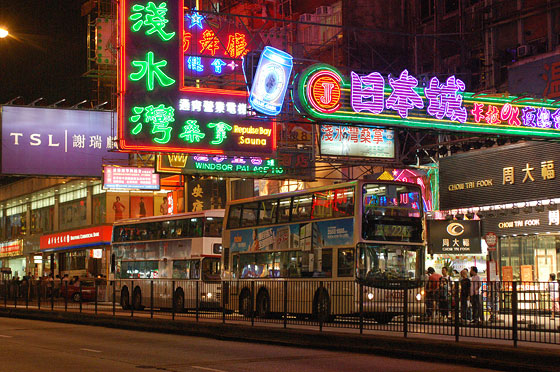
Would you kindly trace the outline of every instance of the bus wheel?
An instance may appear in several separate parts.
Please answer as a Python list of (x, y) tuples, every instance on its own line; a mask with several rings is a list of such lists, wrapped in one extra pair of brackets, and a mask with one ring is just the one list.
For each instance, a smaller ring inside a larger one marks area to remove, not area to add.
[(250, 317), (251, 315), (251, 298), (250, 293), (248, 289), (243, 289), (239, 297), (239, 313), (244, 316), (246, 317)]
[(313, 302), (313, 318), (321, 322), (326, 322), (330, 321), (334, 318), (330, 313), (330, 299), (328, 294), (326, 290), (322, 289), (323, 290), (318, 290), (315, 294)]
[(176, 312), (182, 312), (184, 309), (184, 303), (185, 299), (183, 289), (178, 287), (175, 291), (174, 301), (173, 305)]
[(270, 308), (270, 300), (268, 292), (266, 289), (262, 289), (258, 294), (257, 296), (256, 305), (256, 315), (260, 317), (265, 317), (269, 316)]
[(123, 287), (121, 291), (120, 303), (123, 310), (128, 310), (130, 305), (129, 306), (129, 301), (130, 299), (128, 287)]
[(142, 302), (142, 298), (141, 289), (138, 287), (136, 287), (133, 292), (132, 305), (135, 310), (143, 310)]
[(384, 313), (379, 313), (381, 314), (377, 314), (373, 315), (373, 319), (379, 324), (387, 324), (391, 322), (393, 318), (393, 315)]

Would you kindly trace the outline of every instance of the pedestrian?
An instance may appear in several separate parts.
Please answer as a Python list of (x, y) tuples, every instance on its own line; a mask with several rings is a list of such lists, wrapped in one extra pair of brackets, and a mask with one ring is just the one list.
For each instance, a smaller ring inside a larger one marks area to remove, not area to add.
[[(449, 277), (443, 274), (440, 279), (439, 288), (439, 310), (440, 316), (447, 320), (449, 316), (449, 283)], [(442, 269), (442, 274), (444, 273)]]
[(481, 291), (481, 279), (478, 275), (478, 270), (476, 266), (472, 266), (470, 270), (471, 281), (470, 294), (470, 299), (473, 309), (473, 318), (472, 323), (478, 323), (483, 321), (482, 306), (480, 295)]
[(468, 271), (466, 268), (461, 271), (460, 276), (461, 276), (460, 283), (460, 294), (461, 316), (462, 321), (468, 321), (472, 320), (472, 314), (469, 314), (469, 305), (468, 301), (469, 301), (471, 282), (468, 276)]
[(434, 271), (436, 270), (432, 267), (429, 267), (427, 272), (429, 276), (426, 285), (426, 315), (429, 319), (434, 316), (434, 312), (435, 304), (438, 299), (438, 295), (439, 281), (442, 276)]
[(554, 273), (551, 273), (549, 277), (549, 287), (551, 306), (551, 320), (554, 321), (557, 313), (560, 314), (559, 291), (559, 284)]

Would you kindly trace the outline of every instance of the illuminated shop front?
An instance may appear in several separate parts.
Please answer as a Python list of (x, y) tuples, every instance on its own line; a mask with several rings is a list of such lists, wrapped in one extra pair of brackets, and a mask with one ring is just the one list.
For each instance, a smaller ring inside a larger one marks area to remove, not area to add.
[(0, 266), (4, 269), (3, 272), (10, 273), (14, 277), (18, 277), (21, 279), (26, 273), (26, 260), (23, 254), (23, 241), (20, 239), (16, 240), (8, 241), (0, 243)]
[(54, 273), (63, 277), (66, 273), (70, 277), (76, 276), (83, 277), (87, 276), (100, 277), (106, 277), (108, 270), (108, 262), (110, 255), (110, 248), (112, 229), (112, 225), (105, 225), (51, 234), (43, 235), (40, 240), (40, 248), (43, 257), (44, 271), (49, 273), (54, 266)]
[(440, 160), (440, 207), (459, 220), (466, 218), (480, 218), (481, 222), (483, 242), (488, 238), (488, 261), (494, 265), (500, 278), (504, 280), (547, 281), (550, 273), (557, 273), (560, 269), (560, 176), (557, 168), (560, 164), (560, 145), (555, 143), (537, 142), (526, 142), (451, 156)]

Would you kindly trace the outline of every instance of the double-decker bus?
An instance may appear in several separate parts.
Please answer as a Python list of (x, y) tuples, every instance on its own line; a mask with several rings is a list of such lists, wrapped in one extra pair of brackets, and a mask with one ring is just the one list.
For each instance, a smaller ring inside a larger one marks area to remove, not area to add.
[[(381, 323), (390, 322), (395, 315), (403, 314), (404, 290), (410, 301), (407, 310), (409, 314), (423, 312), (423, 297), (422, 278), (425, 252), (423, 203), (420, 187), (409, 183), (361, 180), (311, 189), (234, 201), (227, 204), (223, 238), (223, 266), (222, 276), (228, 283), (227, 310), (260, 316), (276, 313), (307, 314), (326, 320), (337, 316), (364, 313)], [(277, 281), (287, 281), (289, 285), (277, 285)]]
[(112, 244), (112, 255), (116, 297), (124, 309), (132, 307), (139, 310), (151, 305), (156, 308), (174, 308), (179, 311), (197, 306), (217, 309), (220, 305), (220, 259), (222, 251), (222, 230), (224, 209), (171, 215), (122, 220), (115, 223), (113, 227)]

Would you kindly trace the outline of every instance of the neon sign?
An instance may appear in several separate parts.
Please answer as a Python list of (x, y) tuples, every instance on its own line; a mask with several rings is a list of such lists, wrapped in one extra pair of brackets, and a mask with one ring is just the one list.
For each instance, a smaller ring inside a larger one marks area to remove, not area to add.
[(320, 149), (321, 155), (340, 156), (352, 156), (378, 158), (395, 158), (394, 141), (394, 131), (386, 129), (370, 127), (347, 126), (326, 124), (320, 125)]
[(119, 49), (118, 80), (120, 94), (118, 128), (119, 149), (126, 151), (135, 151), (245, 155), (258, 155), (269, 154), (276, 149), (276, 138), (275, 123), (269, 120), (255, 120), (252, 116), (247, 103), (248, 92), (185, 85), (185, 70), (197, 76), (221, 75), (239, 70), (241, 59), (252, 47), (244, 34), (228, 23), (222, 30), (215, 29), (211, 16), (203, 16), (195, 9), (184, 8), (184, 1), (170, 1), (122, 0), (119, 7), (119, 28), (121, 44)]
[(249, 102), (254, 109), (265, 114), (274, 116), (279, 114), (282, 108), (293, 65), (293, 58), (289, 54), (266, 45), (260, 57), (253, 83), (249, 97)]
[(369, 124), (420, 129), (437, 129), (449, 131), (512, 135), (552, 138), (560, 138), (560, 105), (550, 100), (536, 101), (514, 96), (499, 96), (466, 92), (464, 82), (454, 76), (450, 76), (443, 83), (436, 77), (432, 78), (426, 87), (418, 87), (418, 81), (405, 70), (397, 77), (383, 77), (379, 72), (373, 72), (366, 75), (351, 72), (349, 78), (345, 78), (333, 67), (321, 63), (310, 67), (298, 76), (295, 83), (294, 102), (301, 113), (314, 119), (336, 122)]

